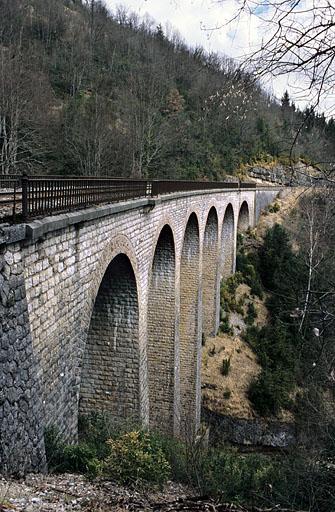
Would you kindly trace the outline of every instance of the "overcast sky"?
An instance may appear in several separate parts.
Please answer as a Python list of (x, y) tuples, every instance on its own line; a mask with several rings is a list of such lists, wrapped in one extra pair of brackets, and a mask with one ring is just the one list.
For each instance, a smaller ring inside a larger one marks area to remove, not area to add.
[[(269, 38), (269, 24), (263, 22), (256, 16), (251, 17), (244, 13), (242, 17), (228, 25), (227, 22), (233, 19), (241, 3), (236, 0), (104, 0), (113, 12), (120, 4), (141, 17), (149, 16), (154, 19), (157, 25), (161, 24), (166, 34), (166, 28), (178, 31), (187, 44), (193, 46), (202, 45), (206, 50), (221, 53), (238, 60), (258, 48), (263, 38)], [(306, 86), (302, 75), (290, 76), (285, 75), (278, 78), (268, 78), (262, 84), (270, 93), (280, 99), (287, 88), (291, 97), (301, 109), (312, 102), (313, 98), (306, 99)], [(329, 95), (320, 101), (319, 109), (334, 116), (335, 95)], [(266, 18), (268, 13), (265, 7), (262, 13), (259, 9), (257, 13)], [(311, 0), (302, 0), (300, 5), (310, 6)], [(307, 17), (313, 14), (307, 13), (306, 23), (310, 21)]]
[[(264, 30), (255, 17), (251, 20), (247, 16), (228, 26), (224, 26), (227, 21), (232, 18), (236, 10), (237, 3), (233, 0), (224, 0), (220, 2), (216, 0), (105, 0), (113, 12), (121, 4), (142, 17), (148, 15), (165, 29), (167, 25), (171, 28), (177, 30), (185, 41), (191, 46), (201, 45), (207, 50), (225, 54), (236, 59), (242, 58), (261, 41)], [(287, 87), (293, 95), (293, 91), (285, 78), (267, 81), (266, 86), (269, 91), (280, 98)]]

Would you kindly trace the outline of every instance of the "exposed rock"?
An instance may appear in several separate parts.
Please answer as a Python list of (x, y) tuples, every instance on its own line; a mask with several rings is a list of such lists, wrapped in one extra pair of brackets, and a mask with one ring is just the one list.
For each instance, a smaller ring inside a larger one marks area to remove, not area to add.
[(221, 415), (204, 408), (203, 411), (203, 417), (210, 426), (210, 438), (213, 441), (225, 441), (235, 444), (249, 446), (258, 446), (274, 448), (287, 448), (296, 444), (296, 432), (295, 425), (292, 423), (273, 420), (265, 420), (256, 418), (250, 419)]

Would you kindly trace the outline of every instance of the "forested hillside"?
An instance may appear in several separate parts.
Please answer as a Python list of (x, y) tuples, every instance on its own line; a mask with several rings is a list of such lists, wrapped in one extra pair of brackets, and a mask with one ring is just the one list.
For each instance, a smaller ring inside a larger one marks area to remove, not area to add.
[(286, 94), (279, 103), (268, 96), (249, 75), (238, 71), (230, 59), (213, 54), (206, 54), (201, 48), (191, 49), (174, 33), (167, 34), (151, 20), (141, 20), (121, 8), (113, 14), (109, 13), (102, 2), (77, 0), (0, 0), (0, 173), (26, 172), (32, 173), (72, 174), (221, 180), (227, 172), (231, 173), (241, 164), (255, 160), (288, 155), (298, 127), (306, 120), (293, 154), (315, 162), (335, 154), (335, 123), (309, 111), (299, 112)]

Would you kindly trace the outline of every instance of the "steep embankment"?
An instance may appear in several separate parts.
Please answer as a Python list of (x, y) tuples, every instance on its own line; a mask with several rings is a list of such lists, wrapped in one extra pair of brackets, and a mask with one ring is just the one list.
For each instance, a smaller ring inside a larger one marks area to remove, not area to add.
[[(228, 325), (225, 330), (230, 331), (225, 333), (221, 332), (217, 337), (207, 339), (203, 348), (202, 367), (202, 390), (203, 406), (213, 412), (237, 418), (250, 419), (259, 417), (248, 398), (248, 390), (252, 382), (257, 378), (261, 371), (261, 367), (254, 352), (243, 336), (248, 325), (253, 324), (260, 328), (268, 323), (269, 315), (265, 303), (268, 295), (264, 294), (262, 299), (250, 293), (250, 287), (244, 283), (237, 285), (232, 297), (228, 300), (234, 300), (234, 306), (228, 316)], [(254, 250), (262, 245), (266, 231), (276, 224), (284, 224), (290, 231), (294, 230), (294, 212), (299, 198), (304, 191), (301, 187), (280, 198), (261, 215), (258, 225), (245, 240), (245, 245)], [(282, 410), (276, 418), (287, 422), (292, 420), (292, 413)]]

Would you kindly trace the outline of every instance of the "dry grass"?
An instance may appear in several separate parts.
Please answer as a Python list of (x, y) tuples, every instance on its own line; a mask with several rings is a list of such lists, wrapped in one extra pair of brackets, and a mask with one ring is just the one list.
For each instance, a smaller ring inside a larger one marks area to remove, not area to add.
[[(213, 338), (209, 338), (203, 350), (202, 379), (203, 387), (203, 404), (210, 409), (219, 413), (238, 416), (239, 417), (250, 418), (255, 416), (251, 405), (246, 396), (247, 391), (251, 381), (258, 375), (261, 370), (255, 355), (247, 344), (237, 336), (233, 337), (225, 334)], [(230, 358), (230, 370), (227, 376), (221, 375), (222, 360)], [(224, 395), (230, 390), (230, 397), (225, 399)]]
[(266, 233), (267, 229), (271, 228), (275, 223), (281, 224), (285, 223), (285, 227), (289, 230), (295, 222), (293, 212), (298, 206), (299, 198), (303, 195), (309, 193), (309, 189), (298, 187), (293, 189), (282, 197), (278, 197), (275, 201), (279, 206), (279, 210), (273, 213), (265, 212), (261, 215), (255, 232), (258, 239), (263, 239)]

